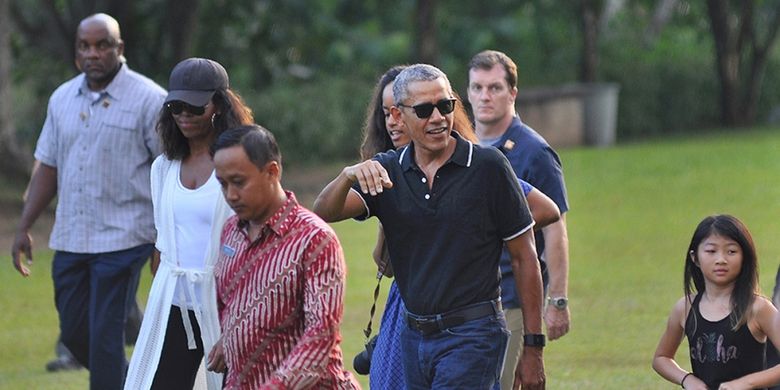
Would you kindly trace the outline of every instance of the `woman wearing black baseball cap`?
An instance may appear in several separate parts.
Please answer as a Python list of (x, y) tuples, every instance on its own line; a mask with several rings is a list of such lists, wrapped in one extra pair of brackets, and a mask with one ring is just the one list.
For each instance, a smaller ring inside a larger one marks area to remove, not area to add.
[[(151, 266), (155, 275), (147, 304), (144, 318), (125, 384), (125, 389), (192, 389), (201, 363), (220, 337), (216, 297), (212, 269), (217, 257), (222, 224), (232, 212), (225, 202), (214, 174), (214, 166), (209, 153), (210, 146), (221, 133), (230, 128), (253, 123), (252, 112), (235, 92), (230, 89), (228, 75), (223, 66), (213, 60), (201, 58), (189, 58), (176, 65), (169, 76), (169, 90), (157, 127), (165, 151), (152, 164), (151, 180), (155, 225), (157, 229), (156, 254)], [(222, 385), (221, 373), (208, 372), (207, 377), (208, 389), (220, 389)]]

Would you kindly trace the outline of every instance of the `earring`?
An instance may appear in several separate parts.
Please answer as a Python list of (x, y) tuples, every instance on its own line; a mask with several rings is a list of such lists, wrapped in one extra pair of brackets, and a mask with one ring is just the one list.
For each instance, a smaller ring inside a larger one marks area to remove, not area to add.
[(216, 113), (213, 113), (211, 117), (211, 121), (212, 127), (215, 127), (215, 121)]

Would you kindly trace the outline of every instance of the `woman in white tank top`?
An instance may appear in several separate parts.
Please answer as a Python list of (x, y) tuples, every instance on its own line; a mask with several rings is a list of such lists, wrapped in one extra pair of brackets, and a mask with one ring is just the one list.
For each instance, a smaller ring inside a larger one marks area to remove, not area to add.
[[(253, 123), (252, 113), (239, 96), (229, 88), (228, 74), (220, 64), (209, 59), (191, 58), (178, 63), (170, 75), (168, 95), (157, 126), (165, 153), (153, 162), (151, 174), (152, 196), (157, 237), (155, 257), (151, 264), (155, 274), (138, 340), (133, 354), (124, 389), (193, 389), (205, 354), (209, 353), (220, 335), (213, 272), (217, 256), (222, 225), (232, 212), (225, 202), (214, 174), (214, 166), (209, 151), (212, 142), (224, 131), (230, 128)], [(222, 389), (221, 374), (210, 372), (205, 376), (209, 389)]]

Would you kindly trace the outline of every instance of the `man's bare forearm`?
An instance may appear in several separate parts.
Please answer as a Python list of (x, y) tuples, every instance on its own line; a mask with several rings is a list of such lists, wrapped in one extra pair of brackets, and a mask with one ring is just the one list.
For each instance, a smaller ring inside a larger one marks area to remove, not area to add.
[(554, 297), (568, 297), (568, 275), (569, 271), (568, 242), (567, 230), (565, 214), (562, 214), (560, 220), (542, 229), (545, 241), (545, 259), (549, 275), (549, 296)]
[(349, 218), (343, 215), (345, 203), (352, 184), (343, 171), (339, 175), (326, 186), (317, 197), (311, 210), (327, 222), (334, 222)]
[(57, 169), (44, 164), (36, 163), (25, 196), (25, 201), (21, 217), (17, 227), (17, 231), (26, 232), (31, 228), (42, 212), (54, 198), (57, 192)]
[(507, 243), (507, 247), (512, 258), (512, 265), (516, 286), (522, 305), (523, 320), (525, 332), (537, 334), (542, 332), (542, 321), (543, 291), (541, 273), (539, 263), (536, 254), (533, 232), (529, 231)]

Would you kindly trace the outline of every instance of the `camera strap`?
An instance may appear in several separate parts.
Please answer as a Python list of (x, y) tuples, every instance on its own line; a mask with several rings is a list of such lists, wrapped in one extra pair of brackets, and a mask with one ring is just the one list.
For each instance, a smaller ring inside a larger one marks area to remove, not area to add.
[(370, 338), (372, 331), (372, 323), (376, 308), (376, 306), (380, 290), (381, 281), (383, 276), (384, 269), (386, 268), (386, 264), (377, 273), (377, 283), (373, 295), (373, 302), (370, 311), (370, 315), (369, 320), (366, 327), (363, 332), (366, 337), (366, 343)]
[(390, 264), (389, 251), (388, 253), (387, 245), (384, 243), (381, 251), (382, 255), (383, 261), (379, 267), (376, 278), (377, 278), (377, 283), (373, 295), (373, 302), (371, 307), (370, 312), (369, 320), (366, 327), (363, 332), (366, 337), (366, 343), (369, 342), (372, 331), (372, 324), (374, 316), (376, 310), (376, 306), (380, 290), (381, 281)]

